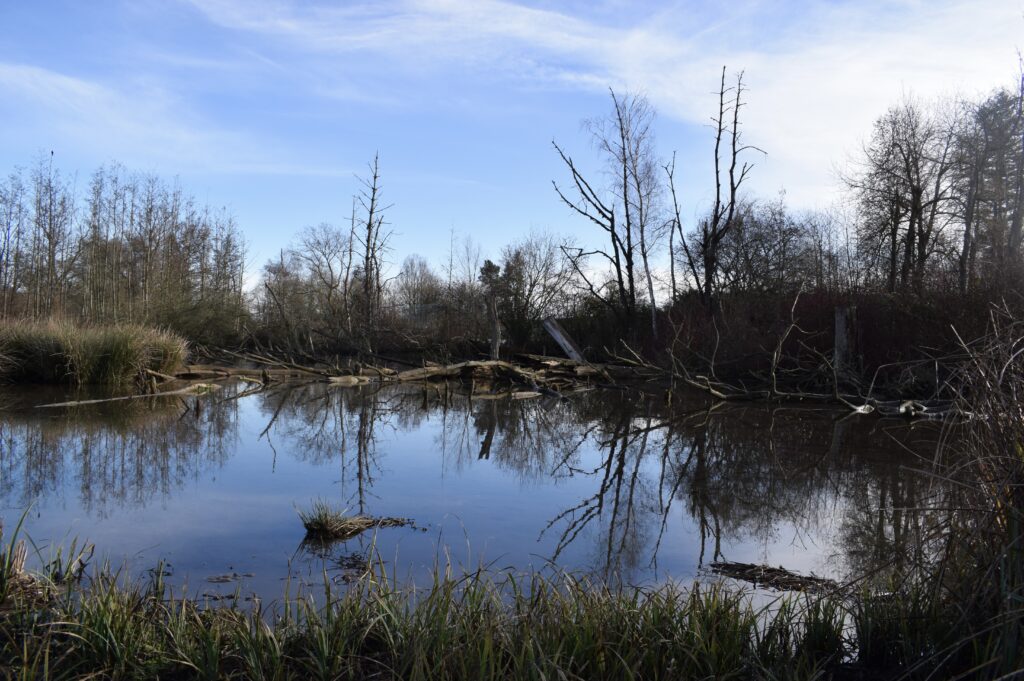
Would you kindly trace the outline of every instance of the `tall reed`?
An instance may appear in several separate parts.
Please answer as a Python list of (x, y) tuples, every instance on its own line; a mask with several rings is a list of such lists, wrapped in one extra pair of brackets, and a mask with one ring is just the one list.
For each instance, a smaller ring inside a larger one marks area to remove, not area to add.
[(34, 322), (30, 321), (7, 321), (0, 329), (0, 359), (0, 378), (13, 381), (51, 383), (125, 385), (142, 375), (148, 369), (167, 374), (181, 365), (187, 357), (187, 342), (171, 332), (135, 325), (88, 326), (59, 321)]
[(968, 346), (970, 358), (959, 377), (962, 388), (959, 400), (962, 411), (969, 415), (968, 440), (961, 450), (948, 452), (938, 468), (956, 490), (946, 521), (931, 582), (936, 602), (955, 614), (956, 639), (937, 655), (949, 659), (966, 658), (976, 665), (977, 675), (995, 678), (1017, 672), (1024, 666), (1024, 324), (1005, 306), (992, 309), (989, 334)]
[(866, 580), (864, 592), (854, 602), (852, 615), (857, 643), (857, 659), (866, 666), (878, 669), (901, 669), (911, 677), (988, 679), (1014, 678), (1024, 666), (1024, 373), (1024, 324), (1006, 308), (992, 308), (989, 333), (963, 347), (968, 358), (950, 383), (957, 386), (960, 417), (951, 427), (957, 430), (926, 465), (935, 482), (934, 499), (922, 508), (903, 508), (899, 511), (913, 517), (916, 530), (891, 570), (881, 571), (883, 578)]

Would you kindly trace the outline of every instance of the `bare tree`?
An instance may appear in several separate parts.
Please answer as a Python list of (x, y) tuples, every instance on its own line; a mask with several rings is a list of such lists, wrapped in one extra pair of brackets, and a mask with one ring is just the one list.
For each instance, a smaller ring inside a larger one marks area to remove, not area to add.
[(392, 234), (385, 230), (384, 214), (391, 205), (384, 205), (381, 200), (382, 189), (379, 162), (379, 153), (369, 165), (369, 176), (360, 180), (362, 187), (356, 199), (362, 210), (362, 216), (360, 220), (361, 229), (355, 236), (362, 250), (362, 281), (364, 325), (366, 332), (364, 339), (366, 349), (372, 351), (379, 328), (383, 293), (382, 269), (384, 256), (388, 249), (388, 243)]
[(952, 200), (963, 230), (960, 252), (957, 261), (958, 287), (961, 294), (967, 294), (974, 276), (978, 242), (977, 236), (980, 199), (985, 192), (986, 168), (992, 152), (991, 122), (985, 109), (971, 104), (962, 104), (965, 110), (957, 136), (953, 166), (953, 177)]
[(26, 188), (20, 174), (16, 172), (11, 174), (6, 182), (0, 184), (0, 318), (5, 318), (13, 314), (16, 308), (18, 292), (22, 288), (24, 243), (28, 229), (29, 210), (27, 204)]
[(568, 246), (572, 241), (546, 233), (535, 232), (505, 247), (502, 252), (498, 310), (512, 344), (522, 348), (529, 342), (531, 335), (544, 317), (558, 315), (568, 309), (569, 293), (574, 287), (574, 269), (559, 245)]
[(32, 175), (33, 207), (33, 233), (32, 240), (34, 317), (45, 317), (64, 314), (70, 274), (77, 254), (74, 238), (75, 200), (71, 186), (53, 165), (53, 152), (48, 159), (39, 161)]
[(652, 127), (655, 117), (654, 111), (645, 97), (638, 95), (618, 96), (611, 90), (614, 110), (613, 117), (590, 122), (590, 127), (599, 148), (605, 153), (610, 165), (608, 172), (613, 177), (612, 190), (622, 208), (627, 246), (634, 242), (640, 253), (650, 306), (650, 316), (652, 335), (657, 332), (657, 311), (654, 284), (650, 263), (651, 257), (664, 235), (666, 223), (658, 217), (661, 189)]
[(1024, 237), (1024, 61), (1020, 67), (1020, 77), (1016, 95), (1016, 108), (1014, 120), (1016, 131), (1011, 144), (1015, 148), (1015, 170), (1013, 174), (1012, 184), (1014, 189), (1012, 204), (1009, 234), (1009, 256), (1014, 263), (1018, 262)]
[(793, 213), (785, 204), (784, 192), (772, 201), (743, 201), (735, 218), (735, 225), (722, 242), (720, 248), (720, 285), (722, 289), (759, 294), (775, 295), (788, 293), (801, 284), (813, 282), (818, 290), (825, 290), (836, 285), (838, 278), (838, 256), (828, 234), (830, 225), (826, 216), (810, 213)]
[(231, 215), (197, 206), (175, 186), (169, 186), (156, 176), (131, 173), (116, 163), (99, 168), (93, 175), (84, 196), (76, 193), (73, 184), (54, 166), (52, 156), (41, 160), (24, 181), (19, 171), (0, 187), (0, 314), (6, 317), (67, 317), (98, 323), (115, 322), (151, 323), (171, 327), (202, 343), (236, 341), (248, 312), (244, 291), (245, 243)]
[(423, 257), (413, 253), (404, 260), (397, 278), (394, 293), (396, 302), (410, 317), (418, 317), (423, 315), (425, 309), (440, 302), (444, 286), (439, 276), (431, 269), (429, 264)]
[(735, 86), (726, 86), (727, 70), (723, 66), (718, 94), (718, 112), (712, 119), (715, 132), (714, 154), (715, 198), (709, 215), (699, 223), (694, 233), (687, 237), (683, 228), (675, 185), (675, 159), (665, 167), (673, 203), (670, 229), (678, 236), (688, 270), (706, 308), (710, 311), (715, 309), (719, 274), (721, 245), (735, 225), (740, 202), (740, 191), (753, 165), (740, 160), (741, 155), (750, 150), (761, 151), (755, 146), (743, 144), (740, 128), (740, 111), (743, 106), (743, 94), (745, 90), (742, 70), (736, 77)]
[(890, 292), (907, 285), (921, 292), (931, 256), (935, 253), (949, 216), (958, 124), (955, 108), (935, 107), (928, 111), (921, 103), (907, 99), (877, 120), (872, 138), (865, 150), (861, 171), (845, 181), (858, 195), (865, 217), (861, 237), (869, 252), (886, 253), (887, 287)]
[[(637, 277), (641, 275), (645, 277), (651, 310), (652, 331), (656, 328), (656, 300), (650, 261), (664, 232), (663, 223), (658, 217), (659, 187), (652, 126), (656, 114), (644, 96), (629, 94), (621, 97), (612, 92), (613, 111), (610, 117), (590, 121), (588, 125), (596, 146), (604, 154), (610, 179), (607, 192), (597, 189), (582, 173), (568, 154), (555, 142), (554, 147), (569, 170), (576, 197), (571, 200), (554, 181), (554, 187), (563, 203), (595, 224), (607, 234), (608, 246), (591, 250), (567, 246), (563, 249), (577, 275), (584, 283), (589, 293), (614, 313), (627, 331), (633, 327), (638, 307)], [(586, 264), (589, 256), (598, 256), (610, 267), (613, 283), (611, 287), (597, 283)]]
[(343, 345), (352, 335), (350, 289), (352, 246), (352, 235), (324, 223), (315, 228), (306, 228), (300, 238), (300, 246), (295, 252), (297, 259), (304, 264), (308, 281), (308, 294), (314, 303), (317, 316), (324, 322), (324, 328), (314, 330), (337, 345)]

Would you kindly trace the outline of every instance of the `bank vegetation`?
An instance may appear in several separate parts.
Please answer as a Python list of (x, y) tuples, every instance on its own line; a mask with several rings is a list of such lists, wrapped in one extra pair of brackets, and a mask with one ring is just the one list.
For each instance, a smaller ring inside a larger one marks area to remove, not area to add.
[(22, 383), (50, 383), (80, 386), (90, 384), (124, 387), (133, 384), (147, 384), (150, 372), (167, 374), (177, 371), (185, 362), (188, 352), (187, 341), (172, 332), (131, 324), (91, 326), (59, 321), (8, 320), (0, 328), (0, 380)]
[(610, 92), (610, 112), (586, 122), (588, 140), (554, 141), (552, 151), (564, 164), (551, 198), (564, 206), (566, 224), (590, 227), (589, 236), (570, 240), (554, 230), (524, 233), (495, 254), (486, 254), (468, 237), (452, 236), (448, 256), (439, 264), (411, 254), (398, 265), (381, 160), (374, 158), (358, 183), (350, 214), (339, 222), (308, 226), (263, 267), (256, 284), (245, 287), (246, 249), (241, 230), (229, 214), (201, 205), (174, 184), (112, 164), (95, 171), (81, 192), (50, 155), (0, 181), (0, 318), (143, 325), (169, 329), (198, 344), (258, 351), (299, 361), (343, 357), (372, 361), (381, 354), (412, 362), (510, 358), (516, 353), (561, 354), (541, 322), (557, 318), (589, 362), (636, 356), (687, 377), (706, 376), (737, 386), (759, 386), (782, 380), (790, 390), (866, 394), (885, 385), (894, 397), (951, 397), (947, 358), (986, 332), (991, 303), (1020, 309), (1024, 207), (1024, 109), (1020, 82), (979, 97), (924, 101), (909, 94), (880, 115), (859, 152), (842, 164), (843, 202), (828, 211), (793, 210), (783, 195), (758, 198), (747, 185), (764, 153), (742, 127), (748, 92), (742, 75), (722, 71), (717, 97), (711, 101), (713, 155), (693, 167), (706, 169), (699, 189), (710, 197), (705, 205), (681, 205), (678, 181), (683, 159), (658, 147), (656, 110), (641, 94)]

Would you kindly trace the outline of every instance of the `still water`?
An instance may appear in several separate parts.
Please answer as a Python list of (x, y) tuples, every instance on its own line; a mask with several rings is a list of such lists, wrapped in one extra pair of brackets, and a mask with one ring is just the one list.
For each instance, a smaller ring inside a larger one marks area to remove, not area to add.
[[(150, 399), (45, 410), (35, 406), (68, 398), (60, 392), (18, 388), (0, 394), (0, 511), (7, 534), (27, 507), (24, 529), (37, 547), (37, 563), (75, 538), (96, 544), (96, 558), (141, 575), (164, 560), (169, 581), (193, 594), (257, 594), (270, 599), (327, 575), (340, 582), (350, 561), (374, 553), (399, 579), (426, 580), (435, 564), (527, 570), (568, 570), (632, 584), (701, 577), (714, 560), (760, 563), (840, 579), (896, 552), (919, 520), (905, 509), (922, 507), (935, 492), (933, 480), (924, 473), (940, 435), (938, 427), (794, 406), (712, 406), (695, 397), (666, 406), (664, 396), (630, 391), (589, 391), (567, 397), (525, 400), (472, 398), (446, 386), (368, 386), (341, 388), (318, 384), (283, 384), (253, 395), (243, 383), (229, 383), (213, 395)], [(306, 550), (298, 512), (319, 498), (351, 513), (410, 518), (415, 526), (378, 529), (321, 551)]]

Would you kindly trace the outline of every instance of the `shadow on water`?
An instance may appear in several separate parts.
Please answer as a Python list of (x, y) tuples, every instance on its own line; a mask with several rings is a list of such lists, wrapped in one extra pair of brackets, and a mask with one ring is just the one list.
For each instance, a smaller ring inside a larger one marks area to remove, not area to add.
[[(343, 566), (372, 548), (415, 579), (443, 554), (471, 567), (481, 562), (519, 569), (552, 567), (634, 582), (697, 576), (713, 560), (764, 562), (838, 578), (910, 559), (933, 509), (942, 509), (942, 486), (916, 470), (926, 468), (941, 432), (935, 424), (916, 425), (793, 406), (713, 406), (696, 399), (666, 406), (662, 396), (594, 391), (562, 399), (492, 399), (486, 394), (467, 395), (451, 386), (370, 386), (342, 389), (320, 384), (283, 384), (258, 394), (239, 396), (246, 386), (230, 386), (213, 396), (143, 400), (52, 411), (30, 408), (53, 397), (23, 390), (1, 398), (14, 406), (0, 413), (0, 505), (8, 518), (34, 503), (28, 528), (36, 541), (59, 542), (69, 529), (116, 556), (170, 557), (183, 581), (244, 564), (257, 590), (273, 589), (301, 563), (313, 574), (326, 563)], [(325, 550), (297, 552), (303, 533), (294, 511), (322, 495), (353, 514), (414, 518), (421, 533), (385, 528)]]

